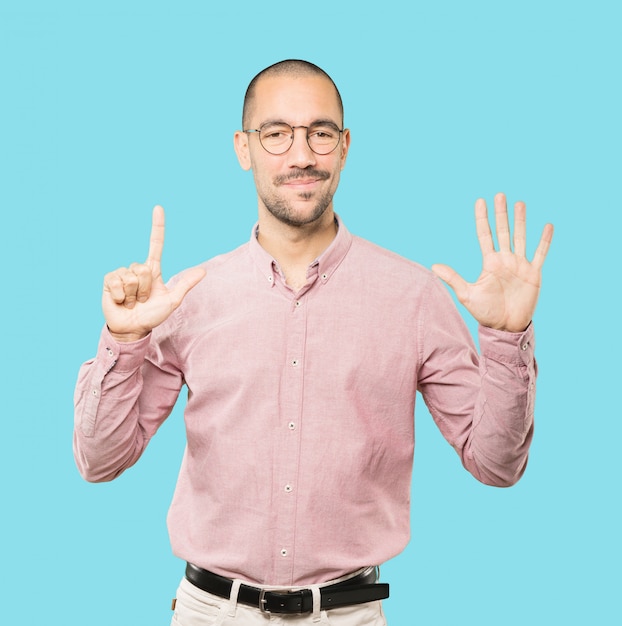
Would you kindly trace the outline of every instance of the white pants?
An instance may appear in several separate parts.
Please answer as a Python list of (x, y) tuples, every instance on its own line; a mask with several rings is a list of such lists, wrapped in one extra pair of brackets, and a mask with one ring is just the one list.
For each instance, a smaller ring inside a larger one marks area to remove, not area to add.
[(380, 601), (326, 610), (319, 610), (319, 586), (314, 587), (314, 612), (304, 614), (270, 614), (237, 602), (237, 597), (240, 581), (234, 581), (230, 599), (224, 599), (201, 590), (184, 578), (177, 591), (174, 613), (171, 626), (275, 626), (280, 625), (305, 626), (387, 626)]

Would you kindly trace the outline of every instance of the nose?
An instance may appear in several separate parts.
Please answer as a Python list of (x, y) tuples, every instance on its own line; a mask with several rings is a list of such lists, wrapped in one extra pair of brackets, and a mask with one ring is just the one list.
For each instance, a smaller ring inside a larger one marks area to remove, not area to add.
[(308, 129), (305, 127), (294, 127), (293, 132), (294, 138), (291, 146), (287, 153), (289, 167), (297, 167), (303, 169), (312, 166), (316, 164), (316, 156), (309, 146), (307, 136)]

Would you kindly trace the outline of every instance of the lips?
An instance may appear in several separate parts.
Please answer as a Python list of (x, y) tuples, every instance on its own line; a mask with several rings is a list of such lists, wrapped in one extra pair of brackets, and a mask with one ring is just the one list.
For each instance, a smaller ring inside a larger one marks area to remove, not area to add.
[(291, 172), (286, 175), (283, 175), (275, 177), (274, 182), (278, 186), (282, 185), (301, 186), (311, 186), (316, 183), (321, 181), (326, 180), (330, 177), (330, 173), (319, 170), (306, 170), (300, 169)]
[(288, 181), (282, 184), (285, 186), (306, 187), (311, 186), (320, 181), (320, 179), (313, 178), (315, 179), (296, 179)]

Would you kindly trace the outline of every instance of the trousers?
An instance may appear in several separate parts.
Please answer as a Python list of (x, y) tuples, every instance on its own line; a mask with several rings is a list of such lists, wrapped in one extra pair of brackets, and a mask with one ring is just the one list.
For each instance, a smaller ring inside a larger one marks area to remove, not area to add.
[(312, 613), (300, 614), (272, 614), (263, 612), (258, 608), (251, 607), (237, 602), (237, 595), (241, 581), (234, 581), (230, 598), (226, 599), (206, 592), (196, 587), (184, 577), (178, 587), (171, 626), (340, 626), (387, 626), (381, 601), (324, 610), (320, 610), (319, 586), (309, 586), (314, 595), (314, 609)]

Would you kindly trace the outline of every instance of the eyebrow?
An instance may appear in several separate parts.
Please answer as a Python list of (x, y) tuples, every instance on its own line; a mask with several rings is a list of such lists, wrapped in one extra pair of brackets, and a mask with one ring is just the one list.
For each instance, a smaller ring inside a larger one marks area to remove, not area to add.
[[(336, 127), (337, 129), (341, 129), (337, 123), (330, 119), (316, 119), (311, 122), (308, 126), (310, 127), (320, 125), (330, 125)], [(269, 119), (261, 123), (258, 128), (271, 124), (286, 124), (292, 127), (292, 124), (282, 119)]]

